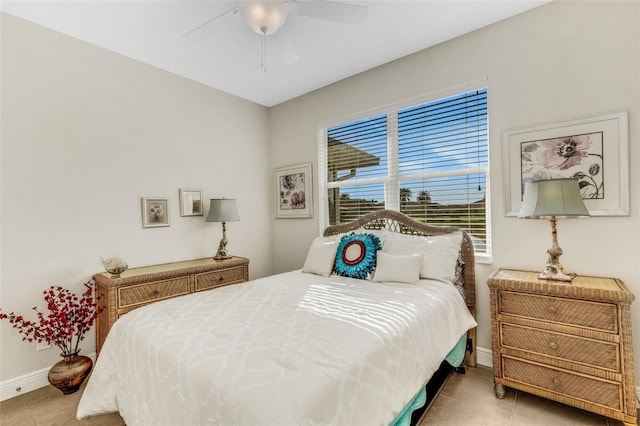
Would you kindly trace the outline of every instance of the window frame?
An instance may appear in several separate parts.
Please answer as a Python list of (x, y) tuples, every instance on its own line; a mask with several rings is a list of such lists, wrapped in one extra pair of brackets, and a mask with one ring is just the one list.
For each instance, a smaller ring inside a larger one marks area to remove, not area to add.
[[(487, 101), (489, 94), (487, 79), (479, 79), (425, 94), (350, 115), (319, 123), (317, 127), (318, 145), (318, 177), (319, 225), (321, 234), (329, 223), (329, 213), (328, 190), (332, 188), (339, 188), (377, 183), (383, 183), (385, 208), (391, 210), (401, 212), (400, 191), (400, 182), (405, 181), (437, 177), (452, 176), (460, 176), (484, 173), (486, 182), (485, 195), (485, 221), (487, 241), (487, 252), (476, 252), (475, 256), (477, 263), (492, 263), (490, 192), (490, 176), (489, 121), (487, 104), (487, 166), (462, 169), (451, 171), (430, 171), (407, 175), (400, 175), (399, 170), (398, 111), (407, 108), (458, 95), (465, 92), (487, 88)], [(367, 118), (385, 113), (387, 117), (387, 168), (385, 177), (364, 178), (352, 180), (333, 182), (328, 182), (328, 157), (327, 138), (328, 128)]]

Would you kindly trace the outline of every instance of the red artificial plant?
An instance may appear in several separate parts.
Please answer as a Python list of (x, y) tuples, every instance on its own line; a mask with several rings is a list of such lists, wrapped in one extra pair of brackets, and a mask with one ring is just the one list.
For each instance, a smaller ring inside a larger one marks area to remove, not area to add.
[(39, 343), (44, 342), (54, 345), (60, 348), (64, 357), (78, 352), (78, 343), (84, 339), (85, 335), (93, 325), (97, 317), (105, 307), (97, 307), (98, 296), (94, 301), (93, 293), (95, 284), (92, 280), (84, 284), (86, 291), (79, 297), (67, 289), (59, 286), (52, 286), (47, 290), (43, 292), (49, 313), (45, 316), (37, 307), (33, 307), (37, 314), (38, 322), (26, 320), (21, 315), (17, 315), (12, 312), (7, 315), (0, 310), (0, 320), (7, 318), (14, 328), (18, 329), (19, 333), (24, 335), (23, 340), (31, 342), (35, 341)]

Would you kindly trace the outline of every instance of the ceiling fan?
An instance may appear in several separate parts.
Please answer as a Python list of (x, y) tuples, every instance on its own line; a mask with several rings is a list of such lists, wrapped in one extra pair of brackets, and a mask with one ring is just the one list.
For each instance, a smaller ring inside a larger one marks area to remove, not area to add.
[[(183, 36), (188, 36), (195, 33), (211, 24), (221, 23), (231, 17), (240, 17), (248, 27), (261, 37), (261, 58), (260, 65), (263, 71), (266, 72), (266, 38), (281, 29), (289, 16), (296, 15), (350, 24), (360, 24), (367, 18), (367, 7), (363, 6), (326, 0), (242, 0), (235, 6), (213, 17), (184, 33)], [(285, 33), (282, 41), (286, 44), (285, 48), (289, 53), (289, 62), (295, 62), (298, 58), (291, 40)]]

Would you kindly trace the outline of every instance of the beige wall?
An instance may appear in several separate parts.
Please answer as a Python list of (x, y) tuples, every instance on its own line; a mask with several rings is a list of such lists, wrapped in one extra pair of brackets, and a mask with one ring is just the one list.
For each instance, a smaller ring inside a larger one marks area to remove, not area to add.
[[(237, 197), (241, 222), (228, 223), (229, 251), (251, 258), (250, 274), (253, 278), (271, 274), (270, 231), (271, 199), (269, 195), (271, 174), (268, 158), (268, 109), (2, 13), (1, 24), (2, 95), (1, 164), (1, 243), (0, 308), (30, 315), (33, 305), (42, 306), (42, 291), (56, 283), (78, 291), (93, 273), (102, 271), (99, 257), (122, 256), (131, 267), (214, 255), (221, 237), (221, 224), (205, 223), (203, 217), (179, 217), (178, 188), (203, 188), (207, 212), (209, 197)], [(59, 358), (57, 348), (36, 353), (36, 344), (24, 343), (6, 321), (0, 322), (0, 382), (53, 365)], [(141, 229), (141, 199), (144, 195), (170, 197), (170, 228)], [(95, 351), (93, 333), (81, 344), (84, 355)]]
[[(489, 91), (491, 202), (494, 251), (493, 264), (477, 264), (479, 341), (481, 347), (490, 348), (490, 331), (488, 293), (485, 282), (492, 270), (503, 266), (540, 270), (546, 261), (546, 249), (550, 243), (550, 229), (548, 221), (522, 220), (505, 216), (505, 206), (502, 158), (502, 132), (509, 129), (624, 110), (629, 111), (630, 143), (629, 153), (631, 217), (596, 217), (585, 220), (563, 221), (559, 223), (559, 241), (565, 252), (561, 260), (569, 272), (620, 277), (640, 298), (640, 126), (640, 2), (561, 2), (557, 1), (329, 86), (270, 109), (270, 132), (272, 167), (311, 160), (317, 168), (316, 127), (318, 123), (480, 78), (487, 78)], [(272, 220), (274, 273), (302, 266), (308, 244), (319, 232), (317, 203), (313, 220)], [(636, 335), (640, 335), (640, 304), (634, 303), (632, 311)], [(636, 364), (640, 366), (640, 337), (636, 341)]]

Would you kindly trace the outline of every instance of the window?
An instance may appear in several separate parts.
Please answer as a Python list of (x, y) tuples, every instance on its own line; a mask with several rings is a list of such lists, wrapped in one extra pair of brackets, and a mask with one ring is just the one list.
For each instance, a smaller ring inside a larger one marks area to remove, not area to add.
[(458, 227), (466, 230), (472, 237), (476, 254), (481, 259), (489, 260), (491, 252), (487, 189), (489, 184), (488, 163), (487, 89), (483, 87), (424, 99), (381, 109), (362, 118), (344, 120), (319, 126), (319, 167), (321, 227), (351, 221), (369, 212), (384, 209), (398, 210), (419, 221)]

